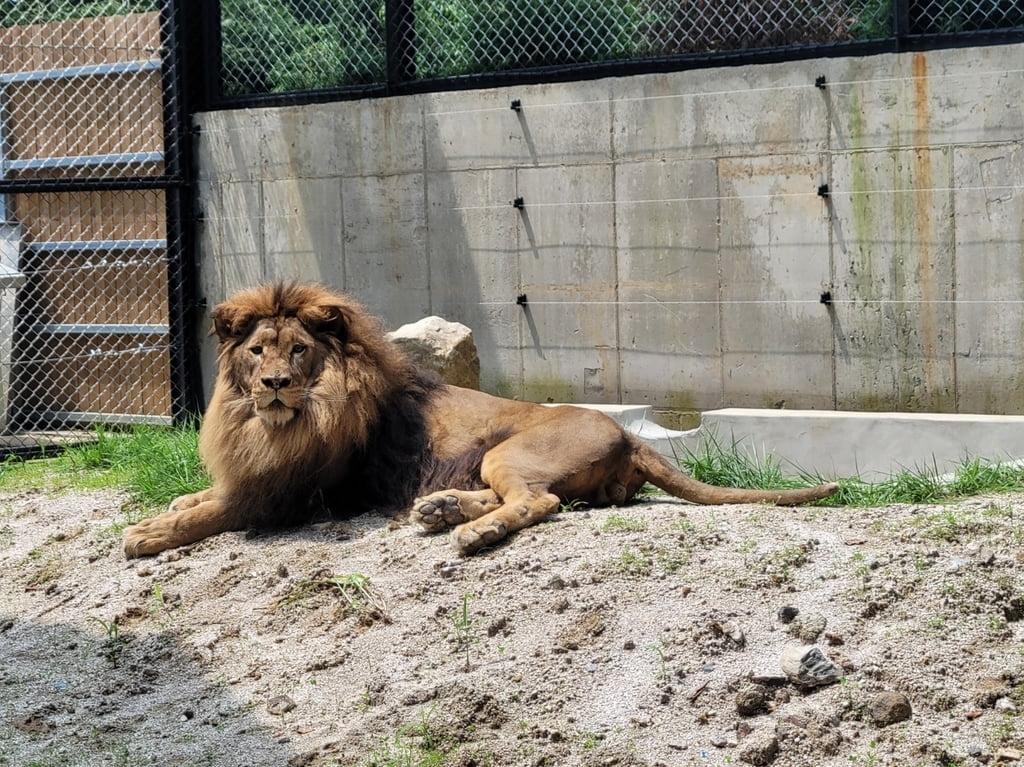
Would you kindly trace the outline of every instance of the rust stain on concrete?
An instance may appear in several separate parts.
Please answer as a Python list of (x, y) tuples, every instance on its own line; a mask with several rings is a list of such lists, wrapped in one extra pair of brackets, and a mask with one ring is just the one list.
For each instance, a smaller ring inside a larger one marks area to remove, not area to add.
[(916, 52), (912, 57), (914, 130), (913, 165), (915, 236), (917, 244), (917, 275), (920, 289), (919, 326), (922, 360), (925, 407), (931, 407), (938, 404), (942, 387), (936, 371), (938, 341), (934, 306), (935, 294), (934, 249), (936, 234), (933, 216), (932, 156), (928, 149), (930, 129), (930, 114), (928, 98), (929, 85), (926, 55)]

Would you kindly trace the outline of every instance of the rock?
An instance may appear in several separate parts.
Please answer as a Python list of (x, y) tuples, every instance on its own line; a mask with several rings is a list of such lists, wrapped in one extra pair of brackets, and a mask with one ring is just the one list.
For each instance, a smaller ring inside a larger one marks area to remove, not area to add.
[(979, 566), (986, 567), (991, 566), (995, 561), (995, 554), (990, 549), (982, 548), (974, 555), (973, 560), (974, 564)]
[(716, 621), (712, 621), (709, 627), (714, 634), (727, 637), (740, 648), (744, 647), (746, 643), (746, 638), (744, 633), (740, 627), (735, 622), (726, 620), (720, 622)]
[(738, 743), (737, 736), (733, 733), (719, 733), (710, 740), (712, 746), (722, 749), (735, 747)]
[(1016, 748), (1006, 747), (998, 749), (995, 753), (995, 757), (996, 763), (1005, 762), (1018, 762), (1024, 760), (1024, 752)]
[(740, 762), (753, 765), (768, 765), (774, 760), (778, 753), (780, 743), (774, 734), (766, 730), (760, 730), (752, 733), (741, 742), (737, 755)]
[(787, 630), (788, 633), (795, 638), (806, 643), (811, 643), (815, 642), (824, 630), (827, 624), (827, 620), (824, 616), (814, 615), (797, 618), (791, 622)]
[(440, 374), (446, 383), (479, 390), (480, 363), (471, 330), (466, 326), (456, 322), (450, 322), (439, 317), (433, 316), (402, 326), (387, 335), (395, 343), (415, 362)]
[(781, 669), (792, 682), (798, 685), (808, 687), (830, 684), (839, 681), (842, 677), (842, 670), (827, 657), (818, 647), (811, 645), (790, 645), (783, 650), (779, 660)]
[(778, 609), (777, 614), (778, 619), (783, 623), (787, 624), (792, 622), (796, 618), (799, 613), (799, 609), (793, 606), (785, 605)]
[(1015, 713), (1017, 710), (1013, 701), (1007, 697), (1001, 697), (996, 700), (994, 704), (995, 710), (1005, 713)]
[(739, 690), (736, 696), (735, 703), (737, 713), (744, 716), (748, 716), (756, 714), (764, 709), (767, 701), (765, 688), (759, 685), (751, 684), (745, 686)]
[(907, 697), (901, 693), (893, 692), (883, 692), (874, 697), (867, 706), (867, 712), (875, 724), (881, 728), (910, 718), (912, 711), (911, 705)]
[(297, 703), (287, 695), (280, 695), (270, 699), (267, 703), (267, 710), (271, 715), (281, 716), (295, 709)]
[(1009, 687), (1004, 679), (997, 677), (983, 677), (976, 682), (973, 692), (973, 699), (976, 704), (981, 707), (992, 707), (998, 699), (1003, 698), (1009, 694)]

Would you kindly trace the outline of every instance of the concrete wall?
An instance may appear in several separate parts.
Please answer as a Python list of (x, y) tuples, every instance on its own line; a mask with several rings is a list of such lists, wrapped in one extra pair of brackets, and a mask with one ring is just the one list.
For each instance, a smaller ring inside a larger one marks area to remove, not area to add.
[[(1024, 45), (802, 62), (296, 107), (199, 114), (203, 290), (211, 305), (239, 287), (274, 278), (319, 279), (350, 291), (383, 316), (389, 328), (435, 313), (471, 326), (480, 350), (483, 389), (537, 401), (630, 402), (665, 408), (774, 407), (822, 409), (1024, 413), (1024, 100)], [(819, 302), (824, 290), (831, 291), (832, 306)], [(206, 342), (207, 377), (213, 354)], [(816, 194), (827, 182), (831, 197)]]

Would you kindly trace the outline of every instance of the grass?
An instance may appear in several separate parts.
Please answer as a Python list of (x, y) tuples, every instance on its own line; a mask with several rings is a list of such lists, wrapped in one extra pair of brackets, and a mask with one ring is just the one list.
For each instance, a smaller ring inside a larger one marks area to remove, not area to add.
[(13, 490), (38, 485), (60, 490), (90, 489), (115, 487), (126, 489), (136, 503), (144, 507), (162, 507), (180, 495), (195, 492), (208, 485), (198, 454), (198, 427), (192, 424), (177, 428), (138, 426), (125, 430), (97, 427), (94, 441), (65, 449), (57, 455), (29, 460), (8, 459), (0, 464), (0, 490)]
[(606, 532), (642, 532), (646, 530), (648, 526), (647, 520), (636, 516), (629, 516), (617, 514), (610, 514), (601, 529)]
[(342, 607), (341, 615), (355, 614), (362, 625), (368, 625), (377, 621), (390, 622), (385, 601), (380, 593), (367, 576), (357, 573), (337, 575), (324, 573), (317, 576), (297, 581), (289, 590), (288, 594), (277, 604), (282, 607), (309, 603), (316, 594), (325, 592), (339, 599)]
[[(942, 476), (934, 466), (902, 470), (882, 480), (870, 482), (857, 477), (839, 478), (840, 491), (831, 497), (818, 501), (817, 505), (869, 507), (903, 503), (912, 504), (946, 503), (974, 495), (1024, 490), (1024, 466), (1013, 463), (985, 462), (975, 458), (967, 458), (951, 473)], [(681, 466), (694, 478), (707, 483), (727, 487), (744, 487), (770, 489), (793, 489), (834, 480), (817, 475), (802, 473), (795, 477), (785, 475), (777, 459), (770, 455), (760, 456), (741, 450), (736, 441), (724, 446), (712, 436), (696, 451), (687, 450), (680, 458)]]
[(461, 601), (461, 606), (450, 614), (450, 618), (452, 626), (452, 631), (449, 637), (454, 646), (454, 652), (464, 654), (465, 670), (471, 670), (470, 653), (472, 646), (480, 641), (475, 620), (470, 617), (469, 603), (474, 597), (470, 594), (463, 594)]
[[(163, 507), (177, 496), (198, 491), (209, 484), (198, 456), (198, 427), (195, 423), (182, 427), (135, 426), (129, 429), (96, 428), (94, 441), (64, 450), (55, 456), (29, 460), (10, 458), (0, 463), (0, 490), (14, 490), (43, 485), (52, 489), (86, 489), (116, 487), (127, 489), (139, 505), (150, 508)], [(950, 474), (940, 475), (934, 466), (904, 470), (880, 481), (870, 482), (857, 477), (839, 478), (839, 493), (816, 503), (820, 505), (869, 507), (901, 503), (920, 504), (951, 502), (972, 495), (1024, 490), (1024, 465), (983, 461), (969, 457)], [(678, 459), (684, 470), (700, 481), (720, 486), (777, 489), (804, 487), (833, 479), (805, 473), (788, 477), (778, 460), (768, 454), (760, 456), (741, 449), (737, 443), (723, 444), (712, 436), (696, 451), (687, 450)], [(638, 531), (642, 522), (620, 515), (609, 517), (607, 532)]]
[(457, 735), (449, 730), (432, 708), (420, 713), (420, 720), (402, 726), (391, 736), (383, 739), (380, 746), (374, 750), (369, 759), (363, 763), (364, 767), (439, 767), (462, 746)]

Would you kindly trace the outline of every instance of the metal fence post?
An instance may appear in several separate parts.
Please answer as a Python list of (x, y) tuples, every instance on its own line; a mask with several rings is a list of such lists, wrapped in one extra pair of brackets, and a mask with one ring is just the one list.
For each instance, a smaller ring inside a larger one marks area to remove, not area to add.
[(911, 31), (910, 0), (894, 0), (893, 5), (893, 31), (897, 51), (902, 50), (902, 44)]
[(387, 0), (385, 6), (386, 44), (386, 70), (387, 82), (389, 86), (415, 79), (416, 73), (415, 51), (416, 47), (414, 21), (415, 17), (412, 0)]

